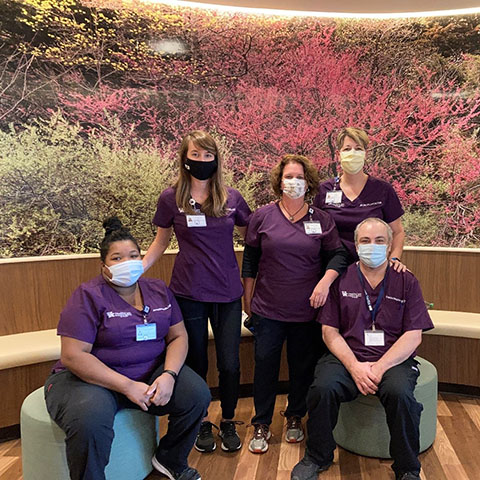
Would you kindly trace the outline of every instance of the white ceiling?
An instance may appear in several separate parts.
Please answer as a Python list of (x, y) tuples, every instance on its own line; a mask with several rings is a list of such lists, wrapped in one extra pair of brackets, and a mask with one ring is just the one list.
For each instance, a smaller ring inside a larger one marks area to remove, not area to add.
[(361, 13), (387, 13), (420, 12), (440, 11), (458, 9), (480, 8), (480, 0), (373, 0), (363, 1), (345, 0), (341, 1), (335, 0), (202, 0), (190, 0), (190, 3), (203, 3), (241, 7), (262, 8), (316, 12)]

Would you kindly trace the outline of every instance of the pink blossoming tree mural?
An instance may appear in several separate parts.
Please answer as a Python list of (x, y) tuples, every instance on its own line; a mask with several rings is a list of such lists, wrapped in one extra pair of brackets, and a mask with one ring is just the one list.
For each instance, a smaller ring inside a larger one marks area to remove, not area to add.
[(213, 11), (130, 2), (1, 0), (0, 149), (1, 203), (7, 214), (1, 222), (0, 256), (19, 256), (95, 250), (102, 217), (112, 212), (121, 213), (146, 245), (151, 237), (150, 222), (158, 193), (175, 179), (175, 153), (182, 135), (194, 128), (206, 128), (220, 140), (226, 155), (229, 179), (245, 193), (253, 207), (271, 200), (267, 173), (283, 153), (300, 153), (311, 158), (324, 178), (337, 173), (333, 142), (339, 129), (350, 124), (366, 129), (372, 140), (367, 171), (392, 183), (404, 204), (408, 244), (426, 245), (480, 246), (480, 149), (478, 133), (480, 114), (480, 59), (475, 34), (480, 24), (478, 16), (400, 21), (341, 21), (218, 14)]

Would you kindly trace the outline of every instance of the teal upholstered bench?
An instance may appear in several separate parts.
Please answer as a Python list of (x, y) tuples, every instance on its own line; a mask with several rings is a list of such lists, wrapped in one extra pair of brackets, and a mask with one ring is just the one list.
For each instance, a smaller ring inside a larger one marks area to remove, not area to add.
[[(68, 480), (69, 475), (65, 451), (65, 434), (51, 419), (47, 411), (42, 387), (34, 391), (24, 400), (21, 410), (21, 433), (23, 476), (23, 480)], [(110, 460), (105, 472), (107, 480), (142, 480), (152, 471), (151, 460), (157, 445), (157, 417), (138, 410), (130, 409), (122, 409), (115, 415), (114, 428), (115, 435), (112, 446)]]
[[(354, 401), (343, 403), (340, 408), (338, 421), (334, 431), (334, 437), (337, 444), (347, 450), (364, 456), (382, 458), (390, 458), (389, 449), (390, 436), (386, 421), (384, 409), (377, 397), (373, 395), (364, 396), (360, 394)], [(420, 425), (420, 453), (431, 446), (435, 438), (436, 432), (437, 410), (437, 389), (438, 385), (436, 368), (428, 361), (420, 357), (415, 358), (420, 362), (419, 367), (420, 373), (414, 393), (417, 401), (423, 404)]]

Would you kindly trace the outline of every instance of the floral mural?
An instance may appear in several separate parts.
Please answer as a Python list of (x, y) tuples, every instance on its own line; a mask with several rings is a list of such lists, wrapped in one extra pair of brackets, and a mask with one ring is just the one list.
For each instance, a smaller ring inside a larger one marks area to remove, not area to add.
[(283, 153), (298, 153), (310, 157), (324, 179), (335, 174), (337, 162), (333, 146), (337, 131), (348, 124), (366, 129), (373, 143), (368, 156), (368, 172), (393, 184), (405, 208), (407, 245), (480, 247), (480, 41), (480, 15), (400, 20), (349, 20), (218, 13), (213, 10), (175, 7), (138, 1), (22, 0), (0, 0), (0, 257), (96, 252), (103, 217), (116, 212), (147, 247), (152, 238), (151, 221), (159, 193), (176, 178), (176, 150), (183, 135), (194, 128), (208, 129), (220, 142), (226, 159), (228, 182), (240, 190), (253, 208), (272, 200), (267, 173)]

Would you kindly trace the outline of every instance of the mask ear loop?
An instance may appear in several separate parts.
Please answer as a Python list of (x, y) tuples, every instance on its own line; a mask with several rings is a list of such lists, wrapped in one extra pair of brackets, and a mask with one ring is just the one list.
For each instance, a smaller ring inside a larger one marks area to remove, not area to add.
[(113, 277), (113, 276), (110, 271), (108, 267), (105, 263), (102, 263), (101, 268), (101, 272), (102, 276), (106, 276), (110, 281)]

